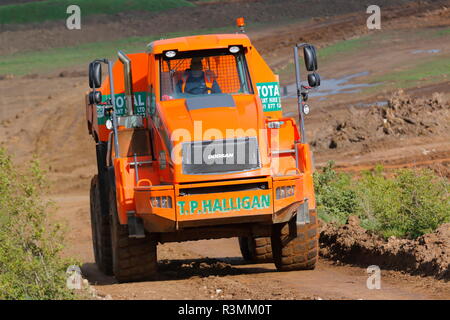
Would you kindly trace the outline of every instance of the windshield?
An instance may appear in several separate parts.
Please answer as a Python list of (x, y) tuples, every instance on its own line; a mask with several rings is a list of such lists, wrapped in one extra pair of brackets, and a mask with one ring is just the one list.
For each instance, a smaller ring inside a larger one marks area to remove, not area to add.
[(183, 52), (179, 53), (173, 58), (169, 59), (164, 56), (160, 59), (161, 81), (161, 100), (165, 101), (175, 99), (187, 98), (195, 96), (217, 94), (250, 94), (252, 91), (244, 54), (240, 52), (235, 54), (230, 53), (228, 50), (205, 50), (201, 51)]

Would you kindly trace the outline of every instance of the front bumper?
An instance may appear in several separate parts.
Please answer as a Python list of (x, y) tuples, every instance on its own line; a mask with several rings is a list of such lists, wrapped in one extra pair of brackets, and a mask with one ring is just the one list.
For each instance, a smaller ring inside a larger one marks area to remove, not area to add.
[[(143, 219), (145, 228), (150, 232), (172, 232), (186, 228), (232, 224), (253, 223), (271, 224), (287, 221), (296, 214), (297, 210), (304, 201), (303, 187), (303, 175), (277, 177), (276, 179), (271, 177), (187, 184), (160, 186), (143, 186), (135, 188), (136, 215)], [(276, 188), (293, 187), (294, 192), (282, 198)], [(166, 199), (163, 207), (157, 199)]]

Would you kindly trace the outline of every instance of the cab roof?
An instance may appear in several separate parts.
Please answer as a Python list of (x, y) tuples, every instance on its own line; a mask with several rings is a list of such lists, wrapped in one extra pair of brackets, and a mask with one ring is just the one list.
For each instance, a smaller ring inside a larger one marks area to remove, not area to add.
[(161, 54), (168, 50), (189, 51), (198, 50), (227, 48), (232, 45), (240, 45), (244, 47), (250, 47), (251, 43), (247, 35), (243, 34), (215, 34), (211, 35), (203, 35), (182, 37), (160, 40), (151, 42), (148, 46), (148, 53), (157, 54)]

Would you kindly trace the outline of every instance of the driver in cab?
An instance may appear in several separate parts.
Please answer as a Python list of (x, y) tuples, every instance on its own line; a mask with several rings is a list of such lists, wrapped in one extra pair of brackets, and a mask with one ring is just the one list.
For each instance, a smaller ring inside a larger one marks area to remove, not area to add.
[(177, 88), (178, 92), (183, 93), (191, 94), (195, 95), (206, 94), (222, 93), (220, 87), (215, 79), (216, 77), (212, 71), (203, 71), (202, 58), (196, 57), (191, 60), (190, 68), (185, 70), (181, 80), (177, 84)]

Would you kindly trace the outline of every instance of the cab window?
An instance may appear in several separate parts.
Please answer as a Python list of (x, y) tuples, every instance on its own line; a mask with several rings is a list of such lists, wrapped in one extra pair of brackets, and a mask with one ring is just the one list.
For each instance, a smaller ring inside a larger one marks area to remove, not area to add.
[(194, 96), (217, 94), (253, 94), (244, 54), (241, 47), (239, 52), (232, 54), (228, 49), (224, 50), (212, 50), (194, 51), (177, 53), (174, 57), (168, 58), (163, 54), (160, 59), (161, 101), (176, 99), (187, 98)]

